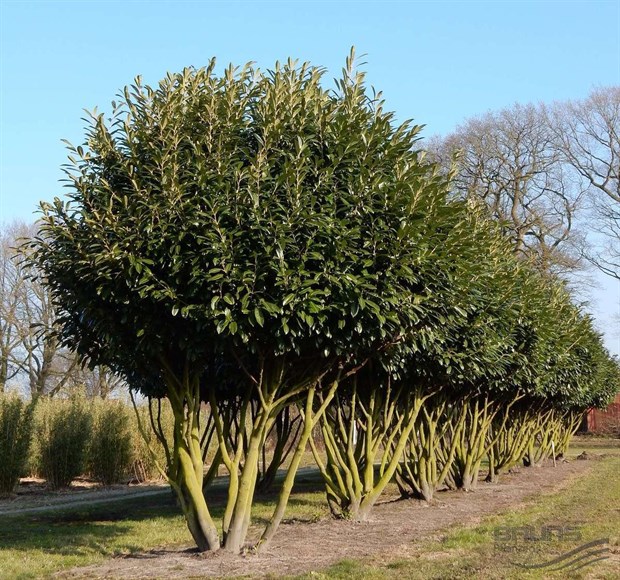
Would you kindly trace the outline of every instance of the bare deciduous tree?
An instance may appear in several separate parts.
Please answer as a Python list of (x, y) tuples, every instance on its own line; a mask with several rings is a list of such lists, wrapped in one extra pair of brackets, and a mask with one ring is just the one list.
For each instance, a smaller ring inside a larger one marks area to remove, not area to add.
[(0, 229), (0, 393), (4, 392), (7, 382), (15, 377), (21, 369), (23, 362), (21, 358), (20, 347), (22, 343), (21, 339), (19, 319), (19, 310), (23, 295), (25, 282), (14, 260), (16, 253), (14, 242), (17, 233), (22, 226), (17, 223)]
[(528, 105), (516, 105), (511, 108), (468, 120), (444, 139), (436, 138), (429, 141), (429, 152), (448, 170), (457, 154), (454, 178), (454, 189), (459, 196), (484, 203), (493, 217), (499, 221), (512, 241), (516, 253), (526, 256), (542, 270), (563, 274), (574, 271), (580, 267), (578, 247), (582, 244), (582, 237), (575, 227), (575, 216), (581, 206), (584, 190), (561, 159), (554, 141), (555, 137), (545, 120), (545, 111), (542, 106)]
[(605, 273), (620, 280), (620, 85), (596, 89), (587, 99), (556, 104), (551, 110), (551, 123), (558, 147), (566, 162), (571, 165), (587, 186), (593, 219), (592, 227), (603, 237), (602, 248), (598, 251), (589, 253), (588, 258)]
[(4, 391), (9, 380), (16, 382), (34, 398), (41, 396), (52, 396), (62, 392), (83, 388), (89, 396), (106, 398), (121, 385), (121, 380), (105, 368), (96, 368), (92, 371), (86, 368), (81, 368), (74, 353), (60, 345), (55, 335), (56, 313), (50, 298), (49, 291), (24, 259), (25, 248), (23, 241), (34, 236), (37, 228), (21, 223), (15, 223), (0, 230), (0, 393)]
[(75, 371), (74, 375), (79, 385), (85, 389), (86, 396), (90, 398), (95, 398), (106, 399), (125, 386), (124, 382), (119, 376), (114, 374), (111, 370), (103, 366), (98, 366), (91, 370), (85, 367), (81, 367)]

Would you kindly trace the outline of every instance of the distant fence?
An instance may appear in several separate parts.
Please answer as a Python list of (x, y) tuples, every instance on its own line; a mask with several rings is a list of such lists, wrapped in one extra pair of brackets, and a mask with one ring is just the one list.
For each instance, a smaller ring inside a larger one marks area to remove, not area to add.
[(590, 409), (587, 414), (587, 430), (588, 432), (620, 436), (620, 394), (618, 394), (613, 402), (605, 410), (594, 409)]

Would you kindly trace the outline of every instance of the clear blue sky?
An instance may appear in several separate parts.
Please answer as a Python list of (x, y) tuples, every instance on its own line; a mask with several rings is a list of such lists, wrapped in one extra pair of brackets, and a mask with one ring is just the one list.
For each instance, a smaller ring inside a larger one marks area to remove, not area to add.
[[(300, 2), (118, 1), (58, 1), (0, 0), (1, 76), (0, 145), (0, 223), (17, 219), (32, 220), (38, 201), (62, 194), (60, 167), (66, 157), (61, 138), (80, 144), (82, 137), (82, 108), (106, 110), (118, 91), (140, 73), (148, 83), (155, 83), (166, 73), (189, 65), (202, 66), (214, 55), (222, 66), (231, 62), (239, 65), (252, 60), (265, 69), (290, 56), (324, 66), (336, 77), (352, 44), (365, 58), (369, 82), (384, 92), (388, 106), (403, 120), (410, 117), (427, 126), (426, 134), (447, 133), (467, 117), (520, 102), (549, 101), (585, 97), (594, 86), (620, 84), (620, 0), (558, 1), (502, 1)], [(620, 337), (614, 335), (609, 319), (620, 310), (620, 286), (607, 281), (592, 297), (592, 308), (606, 333), (609, 348), (620, 354)]]

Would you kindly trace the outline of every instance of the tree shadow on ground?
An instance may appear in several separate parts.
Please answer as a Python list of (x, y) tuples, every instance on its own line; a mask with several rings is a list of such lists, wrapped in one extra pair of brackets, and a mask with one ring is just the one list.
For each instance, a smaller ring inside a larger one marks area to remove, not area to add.
[[(157, 518), (171, 519), (179, 517), (180, 511), (173, 496), (168, 493), (156, 496), (119, 499), (119, 502), (72, 508), (64, 508), (46, 512), (23, 515), (15, 514), (6, 515), (0, 518), (0, 550), (16, 550), (21, 551), (42, 550), (47, 553), (73, 555), (87, 552), (110, 553), (109, 546), (114, 539), (129, 533), (136, 522)], [(122, 550), (142, 549), (128, 543)]]
[[(126, 553), (144, 550), (144, 546), (133, 540), (133, 527), (139, 522), (157, 519), (165, 521), (183, 517), (173, 492), (154, 495), (120, 498), (112, 502), (85, 504), (73, 507), (63, 506), (56, 509), (23, 514), (15, 513), (0, 516), (0, 550), (15, 550), (21, 553), (36, 550), (51, 554), (64, 555)], [(311, 521), (316, 520), (326, 507), (324, 496), (312, 495), (325, 489), (318, 472), (303, 473), (297, 482), (290, 500), (287, 519)], [(265, 526), (277, 500), (279, 489), (279, 480), (268, 492), (256, 494), (256, 508), (253, 515), (253, 524)], [(227, 492), (224, 481), (205, 490), (212, 516), (218, 522), (223, 515)], [(127, 540), (121, 538), (125, 535)]]

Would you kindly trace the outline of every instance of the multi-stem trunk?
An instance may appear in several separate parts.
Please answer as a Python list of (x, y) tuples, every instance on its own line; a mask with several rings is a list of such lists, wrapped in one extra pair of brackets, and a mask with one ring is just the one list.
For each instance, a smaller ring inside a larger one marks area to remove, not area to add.
[[(157, 420), (151, 415), (151, 424), (166, 453), (167, 467), (157, 464), (160, 471), (174, 489), (197, 547), (202, 551), (220, 549), (220, 539), (208, 508), (204, 493), (204, 460), (212, 438), (218, 443), (212, 468), (206, 472), (210, 478), (221, 461), (229, 472), (228, 496), (222, 522), (223, 548), (238, 554), (243, 548), (250, 527), (252, 506), (259, 470), (259, 461), (264, 449), (267, 436), (285, 407), (292, 404), (298, 404), (303, 418), (303, 431), (290, 450), (293, 454), (275, 510), (257, 546), (261, 548), (268, 545), (282, 519), (294, 482), (295, 476), (312, 430), (329, 404), (337, 388), (340, 374), (325, 389), (321, 389), (321, 380), (331, 368), (328, 363), (310, 373), (306, 366), (295, 381), (286, 375), (288, 368), (285, 360), (279, 358), (261, 362), (259, 378), (247, 383), (247, 388), (227, 398), (226, 394), (217, 396), (214, 388), (207, 388), (210, 415), (201, 421), (200, 374), (192, 375), (187, 363), (180, 378), (162, 356), (162, 365), (166, 382), (166, 391), (174, 416), (173, 444), (169, 444)], [(321, 392), (322, 402), (317, 410), (313, 409), (316, 392)], [(137, 412), (140, 429), (148, 443), (148, 436)], [(261, 402), (252, 413), (251, 402), (256, 397)]]
[[(211, 393), (211, 409), (214, 417), (222, 462), (228, 470), (230, 477), (227, 502), (223, 518), (223, 548), (237, 554), (243, 549), (251, 522), (252, 505), (258, 479), (259, 467), (267, 436), (285, 407), (297, 401), (308, 401), (311, 406), (316, 391), (320, 389), (320, 379), (327, 371), (323, 370), (292, 384), (288, 382), (286, 360), (276, 359), (262, 363), (260, 375), (248, 390), (240, 407), (237, 423), (240, 431), (235, 439), (235, 448), (229, 449), (229, 439), (226, 435), (215, 394)], [(293, 459), (287, 471), (278, 503), (268, 525), (259, 542), (259, 548), (267, 545), (275, 532), (283, 516), (297, 470), (312, 428), (317, 420), (311, 415), (305, 417), (303, 434), (292, 447)], [(336, 380), (324, 395), (330, 401), (337, 386)], [(253, 412), (250, 403), (252, 397), (258, 398), (259, 403)]]
[(328, 502), (333, 515), (361, 520), (366, 519), (381, 493), (394, 476), (422, 403), (428, 397), (418, 393), (404, 394), (402, 387), (394, 389), (389, 385), (371, 385), (362, 390), (354, 378), (347, 390), (347, 396), (337, 396), (322, 417), (321, 428), (326, 450), (326, 463), (311, 439), (312, 451), (326, 486)]
[(476, 488), (481, 464), (484, 458), (488, 454), (493, 443), (493, 438), (488, 437), (492, 421), (497, 411), (488, 397), (474, 397), (464, 399), (462, 403), (464, 407), (465, 419), (464, 427), (456, 441), (456, 450), (450, 476), (456, 487), (469, 491)]
[(402, 462), (397, 470), (396, 481), (403, 495), (417, 497), (431, 503), (435, 492), (444, 482), (453, 462), (457, 444), (465, 421), (465, 412), (457, 413), (445, 399), (430, 399), (423, 406), (415, 427), (405, 449)]
[(488, 435), (490, 445), (488, 454), (489, 460), (489, 469), (486, 482), (497, 483), (500, 474), (510, 469), (522, 461), (527, 452), (528, 445), (531, 440), (536, 424), (534, 413), (527, 409), (512, 413), (510, 407), (505, 407), (502, 412), (503, 417), (495, 417)]
[(189, 530), (199, 550), (203, 551), (216, 550), (220, 547), (219, 534), (209, 511), (203, 492), (204, 462), (201, 444), (200, 412), (201, 408), (199, 377), (189, 375), (189, 364), (186, 364), (181, 378), (176, 377), (166, 365), (166, 378), (167, 394), (173, 411), (174, 421), (173, 448), (169, 449), (167, 441), (160, 441), (165, 445), (168, 462), (167, 468), (163, 473), (178, 497), (180, 505), (186, 519)]
[(578, 429), (583, 419), (583, 413), (575, 411), (568, 411), (563, 416), (557, 434), (557, 443), (555, 447), (557, 457), (558, 456), (562, 456), (567, 452), (571, 439)]
[(554, 412), (551, 408), (550, 410), (542, 411), (537, 414), (532, 430), (532, 434), (528, 442), (526, 452), (523, 459), (524, 466), (529, 467), (538, 466), (553, 454), (554, 445), (553, 436), (555, 425)]

